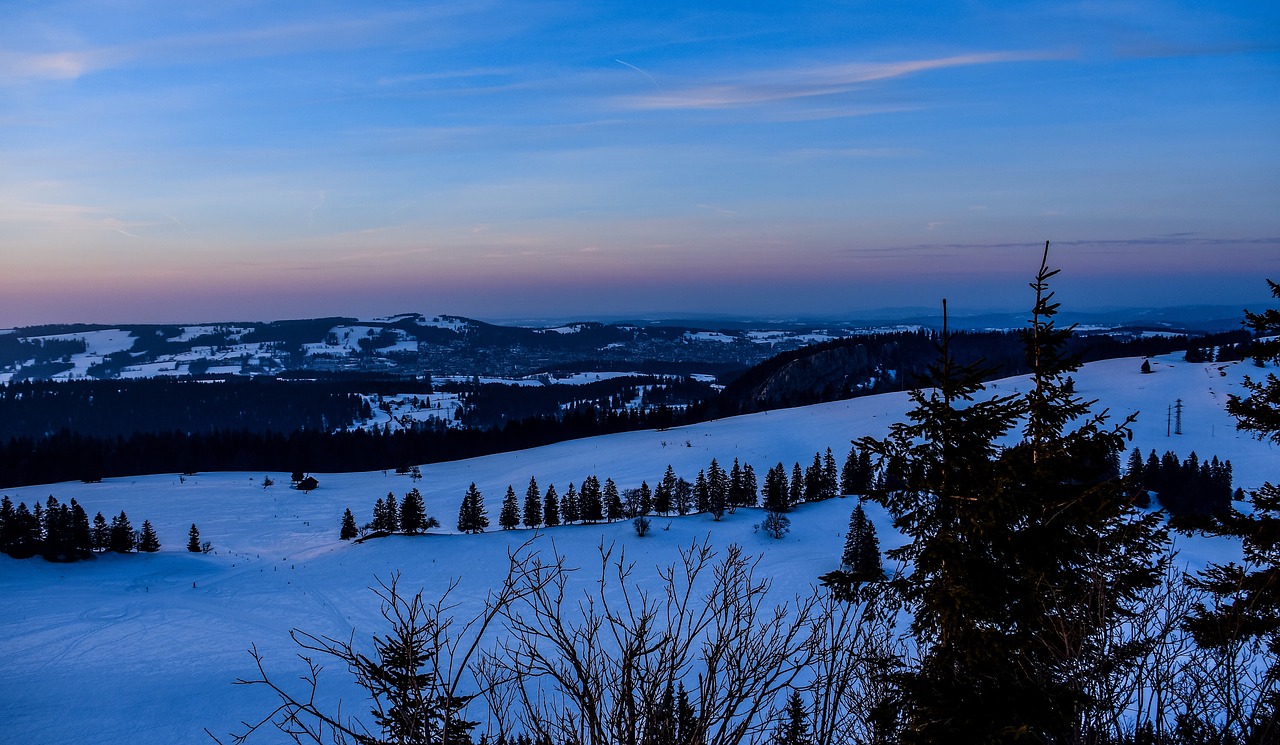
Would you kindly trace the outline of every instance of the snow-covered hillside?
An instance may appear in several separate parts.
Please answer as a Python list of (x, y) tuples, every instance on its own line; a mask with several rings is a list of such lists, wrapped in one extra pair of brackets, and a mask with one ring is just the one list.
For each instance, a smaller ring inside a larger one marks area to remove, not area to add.
[[(204, 727), (220, 735), (263, 713), (273, 704), (262, 690), (231, 685), (233, 679), (254, 673), (246, 648), (255, 643), (272, 669), (287, 679), (298, 669), (288, 631), (294, 627), (346, 639), (355, 629), (358, 639), (382, 630), (376, 600), (366, 587), (400, 570), (403, 586), (438, 593), (457, 577), (459, 612), (466, 615), (505, 568), (507, 550), (531, 537), (531, 531), (387, 538), (357, 545), (336, 540), (345, 507), (367, 522), (374, 499), (418, 486), (425, 494), (428, 512), (452, 529), (463, 492), (472, 481), (484, 492), (492, 522), (509, 483), (522, 495), (530, 477), (560, 490), (590, 474), (612, 478), (623, 488), (657, 482), (668, 464), (690, 480), (713, 457), (726, 466), (736, 458), (760, 472), (778, 462), (808, 464), (816, 451), (832, 448), (841, 462), (853, 437), (880, 436), (909, 408), (906, 392), (727, 419), (663, 431), (633, 432), (424, 467), (422, 482), (383, 473), (317, 474), (321, 487), (308, 494), (287, 489), (287, 474), (271, 474), (277, 485), (262, 488), (262, 473), (208, 473), (185, 478), (167, 475), (1, 490), (15, 502), (76, 498), (90, 514), (126, 511), (135, 525), (150, 519), (164, 545), (156, 555), (103, 556), (70, 566), (0, 558), (0, 717), (4, 741), (30, 743), (183, 743), (204, 741)], [(1095, 362), (1076, 375), (1079, 390), (1119, 416), (1140, 410), (1133, 447), (1231, 459), (1237, 484), (1249, 488), (1280, 477), (1280, 458), (1272, 448), (1237, 432), (1223, 406), (1243, 375), (1260, 373), (1248, 363), (1193, 364), (1169, 356), (1153, 360), (1154, 374), (1140, 374), (1140, 359)], [(804, 589), (837, 564), (853, 500), (837, 499), (797, 509), (791, 534), (776, 542), (753, 530), (762, 513), (743, 509), (716, 524), (710, 517), (656, 518), (650, 535), (638, 539), (628, 523), (544, 530), (536, 545), (588, 566), (600, 542), (623, 545), (641, 577), (653, 578), (656, 565), (670, 563), (677, 549), (705, 536), (721, 547), (735, 541), (762, 557), (761, 570), (773, 576), (779, 598)], [(343, 696), (352, 714), (365, 708), (340, 669), (329, 668), (326, 696)], [(1205, 541), (1187, 541), (1183, 558), (1201, 564), (1207, 552), (1230, 554), (1230, 547)], [(192, 522), (216, 549), (209, 555), (187, 553), (184, 546)], [(1166, 411), (1182, 400), (1182, 435), (1166, 436)], [(897, 543), (878, 510), (872, 510), (885, 548)], [(990, 387), (1001, 394), (1025, 385), (1026, 378), (999, 381)], [(270, 732), (257, 741), (280, 741)]]

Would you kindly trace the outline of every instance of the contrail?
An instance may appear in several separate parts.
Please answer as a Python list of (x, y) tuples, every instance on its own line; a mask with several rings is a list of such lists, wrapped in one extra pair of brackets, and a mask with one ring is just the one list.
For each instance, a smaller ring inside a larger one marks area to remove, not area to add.
[(653, 77), (646, 71), (634, 65), (620, 59), (615, 58), (615, 61), (642, 74), (643, 75), (648, 78), (658, 92), (661, 93), (661, 88)]

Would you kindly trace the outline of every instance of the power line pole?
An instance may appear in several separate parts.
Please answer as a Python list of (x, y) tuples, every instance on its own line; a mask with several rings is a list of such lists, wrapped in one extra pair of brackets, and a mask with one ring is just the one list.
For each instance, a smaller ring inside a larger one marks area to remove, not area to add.
[(1176, 400), (1175, 413), (1175, 423), (1174, 434), (1183, 435), (1182, 428), (1182, 410), (1183, 406), (1180, 398)]

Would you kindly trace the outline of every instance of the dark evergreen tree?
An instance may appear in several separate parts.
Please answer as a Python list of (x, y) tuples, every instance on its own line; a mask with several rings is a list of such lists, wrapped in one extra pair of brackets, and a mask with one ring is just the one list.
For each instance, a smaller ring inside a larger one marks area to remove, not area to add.
[(581, 507), (581, 501), (573, 483), (570, 481), (564, 497), (561, 503), (561, 511), (564, 524), (572, 524), (578, 521), (582, 518)]
[(710, 490), (706, 475), (704, 470), (700, 470), (697, 475), (693, 487), (693, 492), (694, 508), (696, 512), (707, 512), (710, 508)]
[(707, 484), (707, 506), (705, 511), (710, 512), (715, 520), (720, 520), (729, 504), (729, 475), (718, 463), (714, 457), (707, 470), (706, 480)]
[(705, 734), (696, 709), (681, 681), (677, 684), (676, 701), (676, 725), (677, 733), (676, 742), (682, 745), (701, 745), (705, 740)]
[(794, 506), (804, 501), (805, 497), (805, 475), (797, 461), (793, 466), (789, 486), (788, 500), (789, 506)]
[(824, 473), (822, 459), (820, 453), (815, 452), (812, 463), (805, 468), (804, 475), (803, 502), (813, 502), (822, 499), (824, 478)]
[(673, 491), (673, 504), (676, 510), (679, 515), (686, 515), (690, 513), (693, 507), (694, 501), (694, 487), (689, 481), (683, 478), (678, 478)]
[(543, 504), (541, 492), (535, 480), (532, 476), (526, 491), (522, 520), (525, 527), (530, 528), (536, 528), (543, 524)]
[(70, 561), (75, 559), (71, 543), (71, 523), (69, 510), (51, 495), (47, 500), (43, 515), (43, 540), (41, 546), (41, 554), (45, 560), (55, 562)]
[(593, 475), (583, 479), (579, 495), (579, 504), (582, 521), (589, 523), (596, 523), (604, 519), (604, 508), (600, 483), (597, 477)]
[(425, 503), (419, 489), (415, 487), (405, 494), (400, 506), (400, 527), (403, 532), (410, 535), (415, 535), (426, 530), (428, 520), (425, 509)]
[(859, 451), (855, 446), (850, 448), (844, 464), (841, 470), (840, 483), (840, 490), (843, 495), (863, 494), (864, 492), (858, 490), (858, 461)]
[[(1264, 653), (1266, 667), (1262, 674), (1269, 685), (1248, 711), (1232, 712), (1232, 716), (1245, 719), (1239, 728), (1246, 743), (1270, 743), (1280, 738), (1280, 694), (1275, 683), (1280, 677), (1280, 485), (1268, 481), (1250, 494), (1251, 508), (1246, 512), (1233, 506), (1212, 520), (1209, 532), (1240, 539), (1244, 555), (1243, 563), (1211, 564), (1189, 582), (1195, 587), (1209, 593), (1211, 604), (1198, 603), (1186, 624), (1202, 648), (1228, 649), (1243, 643), (1257, 644)], [(1280, 378), (1272, 371), (1263, 382), (1246, 378), (1243, 384), (1248, 396), (1231, 396), (1227, 409), (1237, 419), (1237, 428), (1280, 446)], [(1280, 363), (1280, 309), (1267, 309), (1261, 313), (1246, 312), (1246, 325), (1256, 334), (1252, 354), (1258, 367)], [(1280, 299), (1280, 284), (1268, 280), (1273, 296)], [(1230, 469), (1220, 469), (1219, 478), (1230, 478)]]
[(112, 519), (110, 530), (109, 549), (114, 552), (123, 553), (133, 552), (136, 545), (134, 531), (131, 524), (123, 510), (119, 515)]
[(616, 484), (612, 479), (607, 477), (602, 492), (602, 498), (607, 520), (611, 522), (620, 520), (626, 517), (626, 511), (621, 499), (620, 493)]
[(92, 545), (94, 550), (99, 552), (107, 550), (110, 546), (111, 540), (111, 532), (106, 520), (102, 513), (98, 512), (93, 519), (92, 532)]
[(189, 538), (186, 547), (189, 552), (196, 553), (201, 553), (200, 534), (196, 524), (193, 523), (189, 530)]
[(15, 524), (14, 519), (15, 513), (15, 509), (9, 497), (6, 495), (0, 498), (0, 553), (8, 554), (11, 540), (10, 533), (14, 528)]
[[(1054, 273), (1043, 262), (1034, 287), (1037, 292), (1033, 323), (1024, 336), (1033, 385), (1027, 396), (981, 397), (983, 369), (955, 362), (945, 318), (937, 362), (928, 369), (929, 394), (914, 390), (909, 423), (894, 425), (885, 441), (864, 438), (857, 443), (883, 459), (899, 457), (901, 488), (875, 494), (908, 542), (888, 554), (912, 565), (909, 571), (887, 583), (915, 614), (911, 629), (921, 653), (920, 664), (900, 677), (906, 723), (904, 742), (940, 742), (962, 733), (972, 742), (999, 742), (1020, 732), (1031, 742), (1073, 742), (1079, 712), (1094, 705), (1081, 683), (1117, 659), (1102, 660), (1103, 636), (1116, 617), (1130, 612), (1135, 595), (1154, 584), (1164, 567), (1154, 557), (1165, 547), (1157, 516), (1137, 513), (1118, 478), (1115, 456), (1126, 438), (1128, 421), (1114, 427), (1076, 395), (1066, 374), (1079, 365), (1065, 350), (1070, 330), (1056, 330), (1051, 319), (1057, 308), (1046, 282)], [(1021, 445), (1002, 448), (999, 442), (1022, 415), (1026, 416)]]
[(860, 501), (852, 512), (842, 559), (842, 563), (850, 574), (850, 579), (855, 582), (876, 581), (884, 578), (880, 548), (874, 525), (867, 517)]
[(763, 492), (763, 507), (767, 510), (778, 513), (783, 513), (790, 510), (789, 487), (785, 468), (780, 461), (775, 467), (769, 470), (766, 476)]
[(6, 540), (8, 554), (15, 559), (23, 559), (32, 557), (40, 551), (42, 538), (40, 531), (39, 518), (26, 506), (25, 502), (21, 502), (15, 510), (12, 518), (6, 522), (6, 529), (8, 533)]
[(799, 691), (793, 690), (789, 697), (782, 719), (772, 741), (773, 745), (811, 745), (812, 741), (809, 732), (806, 712), (803, 699)]
[(839, 471), (832, 450), (828, 447), (823, 458), (821, 487), (820, 490), (820, 498), (825, 499), (833, 498), (840, 493), (839, 486)]
[(157, 552), (161, 546), (153, 527), (148, 520), (144, 520), (137, 545), (137, 550), (141, 552)]
[(400, 506), (393, 492), (389, 492), (385, 501), (385, 531), (393, 533), (400, 531)]
[(547, 527), (554, 527), (559, 525), (561, 521), (559, 498), (554, 486), (554, 484), (550, 484), (547, 489), (544, 495), (543, 514), (544, 521)]
[(738, 458), (735, 458), (732, 466), (729, 472), (728, 503), (730, 510), (745, 505), (743, 477), (743, 471)]
[(1144, 468), (1142, 454), (1138, 448), (1133, 448), (1130, 452), (1124, 477), (1136, 486), (1141, 485), (1144, 481)]
[(678, 728), (674, 682), (669, 679), (647, 722), (646, 736), (644, 740), (645, 745), (678, 745)]
[(465, 533), (474, 534), (483, 532), (488, 527), (489, 523), (486, 510), (484, 505), (483, 496), (473, 481), (463, 498), (460, 508), (458, 523), (458, 530)]
[(359, 531), (356, 521), (352, 512), (347, 508), (344, 512), (341, 523), (340, 532), (340, 540), (350, 540), (359, 536)]
[[(372, 513), (373, 517), (369, 527), (375, 532), (385, 532), (388, 530), (387, 525), (387, 512), (386, 503), (382, 498), (378, 498), (373, 507)], [(393, 495), (389, 492), (388, 497)]]
[(72, 548), (75, 559), (85, 559), (91, 557), (93, 550), (93, 535), (86, 512), (73, 497), (71, 501), (72, 540)]
[(503, 500), (499, 517), (499, 524), (502, 530), (512, 530), (519, 526), (521, 519), (518, 501), (513, 486), (509, 485)]
[(758, 501), (758, 483), (756, 474), (751, 464), (746, 464), (743, 469), (742, 484), (742, 506), (755, 506)]
[(674, 508), (674, 496), (677, 478), (672, 466), (668, 464), (662, 478), (654, 490), (654, 511), (668, 516)]

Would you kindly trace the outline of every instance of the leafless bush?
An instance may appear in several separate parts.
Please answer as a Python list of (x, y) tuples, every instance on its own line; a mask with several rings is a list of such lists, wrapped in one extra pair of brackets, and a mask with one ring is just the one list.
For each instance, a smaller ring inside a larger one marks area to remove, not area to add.
[(520, 599), (503, 610), (509, 639), (484, 658), (488, 690), (513, 689), (522, 728), (536, 738), (595, 745), (647, 743), (672, 726), (669, 686), (687, 682), (697, 714), (679, 734), (681, 741), (726, 745), (757, 740), (766, 733), (792, 685), (814, 659), (819, 610), (817, 593), (775, 606), (766, 605), (770, 582), (757, 576), (756, 566), (737, 545), (729, 547), (719, 559), (706, 541), (683, 550), (675, 563), (658, 571), (658, 583), (636, 582), (635, 568), (618, 549), (601, 546), (599, 572), (593, 591), (573, 592), (562, 558), (530, 569)]

